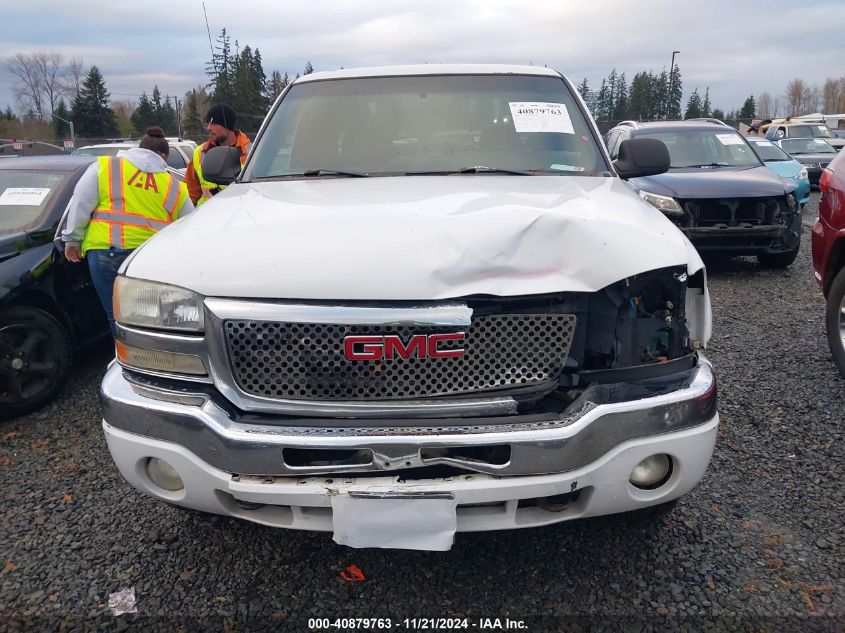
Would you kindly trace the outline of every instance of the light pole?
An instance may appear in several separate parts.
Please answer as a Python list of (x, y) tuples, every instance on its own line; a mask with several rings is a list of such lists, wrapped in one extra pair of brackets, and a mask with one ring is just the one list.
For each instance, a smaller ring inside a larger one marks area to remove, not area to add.
[(675, 55), (680, 53), (680, 51), (673, 51), (672, 55), (672, 59), (670, 69), (670, 78), (668, 94), (667, 117), (668, 119), (669, 115), (669, 110), (671, 106), (672, 94), (673, 83), (674, 75), (674, 63)]
[(52, 117), (68, 124), (70, 128), (71, 141), (74, 148), (75, 148), (75, 140), (74, 123), (63, 118), (51, 112)]

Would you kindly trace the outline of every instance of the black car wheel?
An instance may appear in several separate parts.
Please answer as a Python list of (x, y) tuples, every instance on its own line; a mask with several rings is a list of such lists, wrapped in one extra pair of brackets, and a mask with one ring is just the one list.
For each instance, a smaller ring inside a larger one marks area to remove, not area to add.
[(0, 420), (19, 416), (43, 406), (55, 396), (68, 378), (71, 358), (71, 350), (67, 331), (58, 321), (45, 311), (31, 307), (16, 307), (0, 312)]
[(760, 265), (770, 268), (785, 268), (794, 262), (799, 252), (800, 244), (792, 250), (779, 253), (766, 253), (757, 255)]
[(845, 267), (838, 272), (832, 284), (827, 297), (826, 312), (826, 329), (829, 346), (833, 357), (841, 374), (845, 378)]

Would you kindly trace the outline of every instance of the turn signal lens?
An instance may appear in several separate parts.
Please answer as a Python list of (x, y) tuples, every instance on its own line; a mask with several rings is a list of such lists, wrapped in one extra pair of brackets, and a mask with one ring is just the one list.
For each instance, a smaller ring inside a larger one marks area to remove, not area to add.
[(121, 364), (130, 368), (154, 371), (172, 374), (184, 374), (202, 376), (207, 375), (207, 370), (201, 358), (197, 356), (172, 352), (144, 349), (125, 344), (121, 341), (115, 341), (116, 356)]

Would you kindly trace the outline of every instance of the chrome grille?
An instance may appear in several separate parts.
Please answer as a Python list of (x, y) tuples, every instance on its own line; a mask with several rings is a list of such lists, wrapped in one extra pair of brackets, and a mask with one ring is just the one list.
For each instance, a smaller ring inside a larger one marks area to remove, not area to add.
[[(569, 351), (577, 318), (569, 314), (508, 314), (474, 317), (469, 327), (415, 326), (367, 326), (273, 322), (261, 320), (224, 320), (225, 339), (233, 374), (240, 388), (248, 394), (275, 399), (310, 400), (403, 400), (433, 396), (463, 394), (533, 385), (557, 378)], [(414, 334), (429, 334), (462, 331), (467, 335), (462, 343), (442, 342), (439, 349), (446, 350), (463, 346), (465, 356), (454, 358), (416, 358), (369, 361), (350, 361), (344, 357), (344, 337), (351, 335), (397, 335), (407, 342)]]

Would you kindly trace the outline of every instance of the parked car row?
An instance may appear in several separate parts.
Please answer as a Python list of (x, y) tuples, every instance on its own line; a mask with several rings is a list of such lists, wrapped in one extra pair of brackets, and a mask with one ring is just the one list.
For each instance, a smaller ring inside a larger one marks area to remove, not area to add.
[[(188, 163), (192, 160), (193, 152), (196, 147), (194, 141), (180, 140), (169, 140), (170, 151), (166, 161), (169, 171), (183, 180)], [(138, 146), (138, 140), (121, 142), (98, 144), (81, 147), (73, 151), (72, 155), (97, 156), (115, 156), (119, 151)]]

